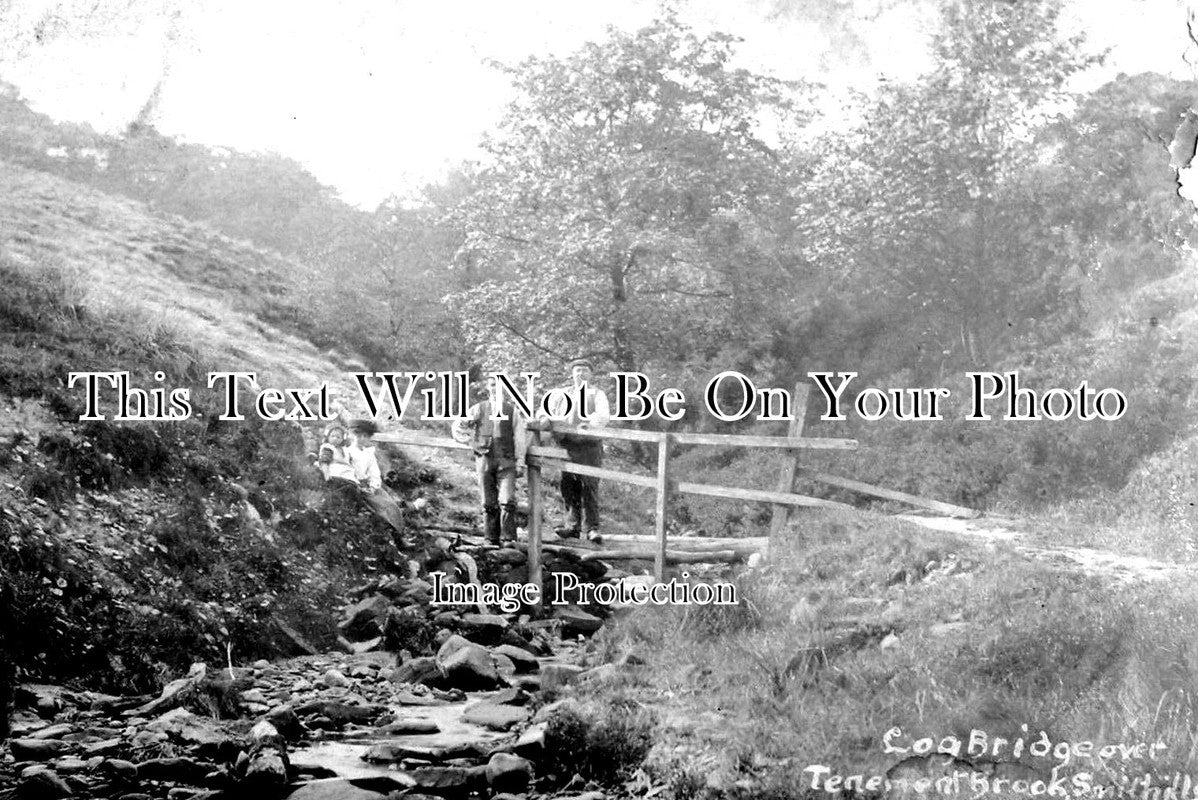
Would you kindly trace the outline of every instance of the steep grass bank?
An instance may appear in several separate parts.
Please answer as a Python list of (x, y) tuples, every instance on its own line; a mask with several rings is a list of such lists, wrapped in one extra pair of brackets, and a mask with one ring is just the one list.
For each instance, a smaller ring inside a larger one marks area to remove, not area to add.
[[(143, 204), (0, 161), (0, 252), (9, 268), (28, 274), (57, 274), (64, 306), (85, 309), (95, 319), (128, 331), (133, 344), (154, 355), (155, 337), (172, 336), (197, 345), (216, 368), (248, 367), (261, 372), (267, 364), (276, 377), (313, 385), (328, 378), (329, 364), (339, 358), (316, 350), (331, 345), (327, 334), (316, 329), (304, 304), (296, 265), (285, 258), (219, 234), (205, 226), (174, 217), (157, 217)], [(108, 366), (123, 366), (114, 358)]]
[[(407, 568), (388, 528), (369, 514), (324, 502), (320, 479), (308, 462), (314, 433), (286, 423), (217, 423), (202, 379), (213, 357), (167, 322), (148, 324), (141, 305), (92, 303), (61, 266), (28, 264), (10, 254), (0, 254), (0, 401), (10, 413), (0, 433), (0, 586), (9, 598), (2, 650), (27, 679), (76, 682), (112, 690), (148, 690), (193, 660), (242, 660), (294, 650), (288, 628), (324, 647), (334, 642), (332, 613), (344, 590), (376, 571)], [(83, 387), (66, 388), (68, 372), (115, 369), (141, 376), (164, 372), (164, 386), (191, 386), (194, 411), (189, 419), (169, 422), (80, 422), (84, 400)]]

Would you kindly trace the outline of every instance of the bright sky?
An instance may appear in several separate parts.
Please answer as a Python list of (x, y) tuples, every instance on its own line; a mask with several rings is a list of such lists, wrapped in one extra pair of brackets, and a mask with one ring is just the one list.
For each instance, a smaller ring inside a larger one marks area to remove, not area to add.
[[(490, 58), (513, 63), (530, 54), (565, 53), (602, 34), (607, 25), (633, 29), (655, 16), (657, 0), (606, 0), (602, 3), (553, 0), (297, 0), (101, 0), (100, 8), (113, 8), (103, 24), (79, 34), (71, 26), (15, 61), (0, 54), (0, 77), (17, 84), (37, 109), (57, 118), (89, 122), (100, 131), (118, 132), (134, 119), (158, 86), (158, 102), (150, 119), (161, 132), (191, 141), (251, 150), (272, 150), (297, 159), (350, 202), (369, 208), (390, 194), (410, 192), (475, 154), (480, 135), (496, 122), (509, 95), (505, 81), (484, 63)], [(912, 0), (884, 13), (870, 13), (880, 0), (858, 0), (848, 28), (818, 24), (846, 3), (842, 0), (683, 0), (679, 15), (702, 31), (716, 29), (742, 36), (744, 65), (786, 77), (805, 77), (839, 87), (869, 88), (880, 75), (903, 79), (919, 68), (930, 23), (926, 2)], [(1187, 79), (1197, 74), (1186, 62), (1186, 0), (1074, 0), (1069, 23), (1085, 30), (1097, 47), (1112, 47), (1110, 73), (1154, 70)], [(92, 7), (92, 0), (10, 0), (3, 26), (30, 24), (47, 8)], [(165, 8), (170, 3), (181, 10), (173, 16)]]

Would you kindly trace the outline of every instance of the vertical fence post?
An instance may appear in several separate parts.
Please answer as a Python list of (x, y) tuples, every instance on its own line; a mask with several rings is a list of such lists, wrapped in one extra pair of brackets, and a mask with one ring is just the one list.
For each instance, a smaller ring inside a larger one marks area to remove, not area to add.
[[(543, 504), (540, 465), (526, 455), (526, 464), (529, 498), (528, 549), (529, 582), (538, 587), (538, 594), (544, 590), (542, 579), (542, 530)], [(529, 431), (529, 446), (536, 446), (540, 444), (540, 433), (535, 431)], [(538, 614), (543, 607), (543, 597), (537, 603)]]
[(655, 578), (659, 583), (664, 580), (667, 539), (666, 529), (669, 506), (670, 480), (669, 470), (670, 442), (671, 436), (667, 433), (662, 433), (658, 441), (658, 465), (656, 491), (656, 508), (655, 531), (656, 539)]
[[(809, 385), (799, 381), (795, 386), (793, 396), (793, 414), (787, 434), (789, 438), (798, 438), (802, 436), (805, 422)], [(787, 493), (793, 492), (799, 457), (798, 451), (791, 451), (790, 455), (782, 469), (776, 491)], [(787, 525), (791, 507), (777, 503), (773, 508), (770, 530), (771, 537), (777, 536)]]

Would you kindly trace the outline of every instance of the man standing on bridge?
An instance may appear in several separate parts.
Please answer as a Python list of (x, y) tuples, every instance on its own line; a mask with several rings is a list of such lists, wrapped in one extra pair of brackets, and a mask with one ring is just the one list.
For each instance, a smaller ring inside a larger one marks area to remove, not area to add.
[[(606, 427), (610, 419), (609, 404), (605, 392), (590, 384), (593, 366), (588, 359), (582, 358), (570, 363), (571, 385), (550, 395), (548, 409), (550, 416), (562, 423), (582, 429)], [(601, 542), (598, 497), (599, 478), (579, 475), (563, 471), (561, 475), (561, 491), (568, 517), (567, 525), (554, 530), (558, 535), (567, 538), (580, 538), (580, 530), (586, 530), (589, 540)], [(567, 433), (557, 434), (557, 441), (566, 449), (570, 462), (595, 467), (602, 467), (603, 446), (601, 440)]]
[[(493, 545), (516, 541), (516, 482), (518, 457), (522, 457), (526, 444), (523, 420), (517, 417), (514, 403), (508, 399), (498, 402), (497, 381), (489, 381), (489, 393), (467, 410), (465, 419), (455, 420), (452, 425), (452, 437), (460, 443), (469, 444), (475, 454), (481, 501), (484, 513), (484, 528), (487, 541)], [(496, 407), (503, 419), (494, 419)]]

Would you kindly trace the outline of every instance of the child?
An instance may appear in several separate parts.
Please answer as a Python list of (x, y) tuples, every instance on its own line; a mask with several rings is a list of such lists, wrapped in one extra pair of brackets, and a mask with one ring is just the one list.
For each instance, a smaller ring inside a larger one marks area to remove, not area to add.
[(357, 489), (359, 484), (357, 475), (348, 446), (348, 437), (346, 428), (339, 424), (333, 424), (326, 430), (324, 441), (320, 447), (316, 465), (331, 488), (339, 492), (346, 491), (350, 488)]

